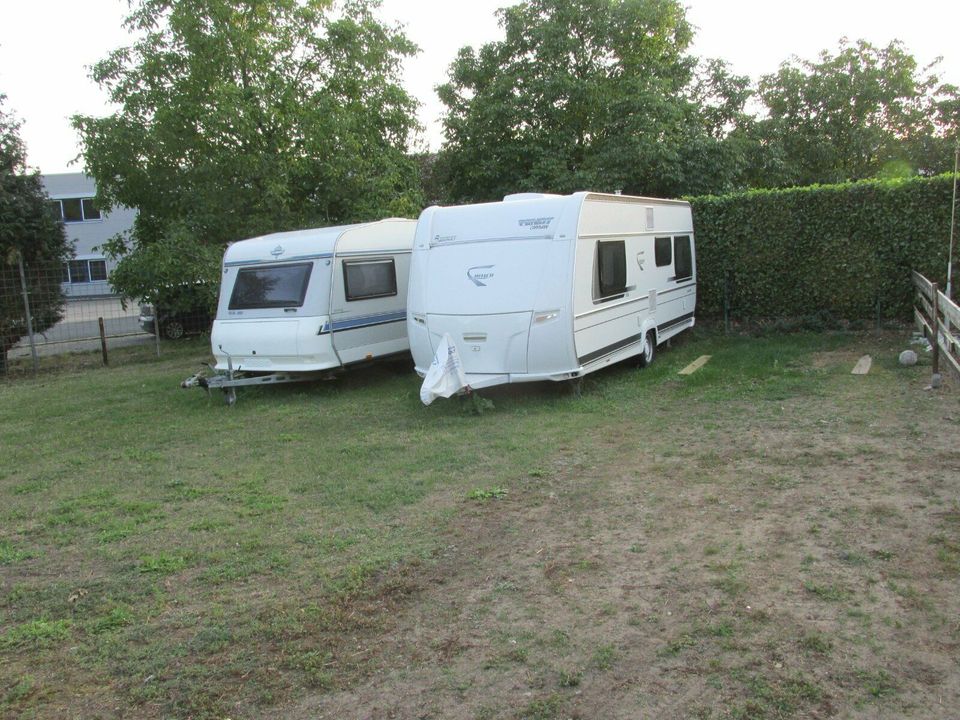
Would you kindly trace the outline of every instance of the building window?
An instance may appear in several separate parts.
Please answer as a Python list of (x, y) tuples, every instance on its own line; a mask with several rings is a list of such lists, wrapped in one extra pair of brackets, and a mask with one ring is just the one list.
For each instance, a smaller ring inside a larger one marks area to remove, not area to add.
[(692, 277), (692, 264), (691, 241), (689, 236), (678, 236), (674, 238), (674, 245), (676, 280), (681, 281)]
[(102, 219), (101, 212), (94, 206), (94, 198), (64, 198), (49, 201), (49, 207), (54, 218), (65, 223), (72, 223), (98, 221)]
[(107, 275), (106, 264), (105, 260), (89, 260), (89, 273), (91, 282), (102, 281), (107, 281)]
[(312, 263), (301, 263), (275, 266), (244, 268), (238, 272), (229, 303), (229, 310), (246, 309), (259, 309), (301, 307), (304, 301), (313, 265)]
[(343, 267), (345, 296), (347, 301), (352, 301), (397, 295), (397, 283), (394, 259), (383, 260), (343, 261)]
[(597, 299), (601, 300), (623, 295), (626, 290), (626, 264), (625, 241), (604, 241), (597, 244), (597, 281), (598, 295)]
[(655, 261), (657, 267), (662, 267), (670, 265), (672, 260), (671, 253), (671, 237), (657, 237), (655, 240)]
[(82, 201), (82, 207), (84, 220), (101, 220), (101, 215), (99, 209), (95, 207), (93, 198), (84, 198)]
[(107, 281), (106, 261), (101, 259), (94, 259), (90, 260), (74, 260), (63, 264), (62, 269), (62, 282), (71, 284)]

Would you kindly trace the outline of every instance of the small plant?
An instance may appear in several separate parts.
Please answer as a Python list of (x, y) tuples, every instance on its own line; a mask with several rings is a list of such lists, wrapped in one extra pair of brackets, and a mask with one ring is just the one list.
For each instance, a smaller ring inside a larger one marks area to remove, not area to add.
[(857, 674), (868, 694), (874, 699), (881, 699), (892, 695), (896, 693), (897, 689), (892, 677), (884, 668), (876, 671), (859, 671)]
[(832, 641), (825, 635), (821, 633), (810, 633), (805, 635), (800, 639), (799, 643), (802, 648), (808, 652), (824, 655), (828, 654), (832, 648)]
[(578, 670), (571, 671), (561, 670), (560, 672), (559, 683), (560, 687), (575, 687), (580, 684), (582, 677), (582, 672)]
[(496, 409), (494, 404), (491, 400), (481, 397), (477, 392), (469, 392), (468, 394), (461, 396), (461, 400), (460, 409), (463, 414), (481, 416), (484, 412)]
[(484, 502), (493, 499), (503, 499), (508, 494), (507, 490), (501, 487), (493, 487), (488, 489), (476, 488), (468, 494), (468, 499)]
[(550, 720), (558, 716), (563, 700), (561, 696), (557, 695), (553, 695), (549, 697), (532, 701), (522, 710), (519, 716), (522, 720)]
[(185, 568), (187, 564), (185, 557), (169, 555), (163, 553), (153, 556), (144, 556), (140, 558), (139, 573), (145, 573), (168, 574), (176, 572)]
[(832, 602), (837, 602), (845, 600), (849, 595), (849, 591), (841, 587), (832, 584), (826, 585), (819, 585), (808, 581), (803, 583), (804, 589), (822, 600)]
[(598, 670), (607, 670), (611, 668), (616, 656), (615, 648), (611, 645), (601, 645), (595, 652), (593, 656), (592, 663)]
[(10, 629), (0, 638), (0, 647), (45, 646), (64, 639), (68, 636), (70, 629), (70, 622), (66, 620), (50, 621), (43, 619), (38, 619)]
[(4, 699), (6, 703), (13, 704), (27, 699), (35, 690), (35, 684), (33, 679), (30, 675), (25, 675), (18, 680), (12, 687), (8, 689)]

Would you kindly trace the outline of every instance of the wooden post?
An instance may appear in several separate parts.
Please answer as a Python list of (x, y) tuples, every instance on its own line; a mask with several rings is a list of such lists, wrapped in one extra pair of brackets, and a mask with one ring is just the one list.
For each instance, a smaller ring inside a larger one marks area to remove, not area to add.
[(38, 356), (33, 328), (32, 318), (26, 281), (23, 263), (22, 253), (18, 251), (17, 255), (22, 294), (25, 316), (31, 351), (34, 374), (38, 373), (39, 369), (39, 363)]
[(933, 364), (932, 373), (937, 376), (940, 372), (939, 365), (939, 355), (940, 351), (939, 342), (939, 315), (938, 284), (932, 282), (932, 318), (931, 318), (933, 354), (932, 358)]
[(105, 333), (104, 321), (102, 317), (98, 317), (101, 346), (102, 358), (104, 366), (109, 366), (106, 338)]

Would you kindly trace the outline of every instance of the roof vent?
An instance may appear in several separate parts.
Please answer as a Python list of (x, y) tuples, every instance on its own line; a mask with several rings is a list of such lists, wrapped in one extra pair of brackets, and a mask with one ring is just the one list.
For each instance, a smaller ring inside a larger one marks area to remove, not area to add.
[(544, 193), (517, 193), (504, 196), (503, 201), (508, 202), (528, 200), (532, 200), (561, 197), (560, 195)]

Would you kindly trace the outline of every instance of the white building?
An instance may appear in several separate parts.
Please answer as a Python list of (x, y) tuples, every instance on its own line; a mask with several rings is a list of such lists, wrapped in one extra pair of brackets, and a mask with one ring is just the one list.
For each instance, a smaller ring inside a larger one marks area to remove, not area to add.
[(101, 246), (117, 234), (126, 232), (132, 228), (136, 217), (136, 210), (124, 207), (116, 208), (109, 213), (101, 213), (94, 204), (96, 189), (94, 179), (82, 173), (42, 174), (42, 181), (51, 201), (51, 209), (64, 223), (68, 239), (74, 243), (75, 251), (74, 259), (63, 265), (63, 287), (66, 297), (109, 295), (114, 292), (106, 279), (115, 265), (102, 253)]

